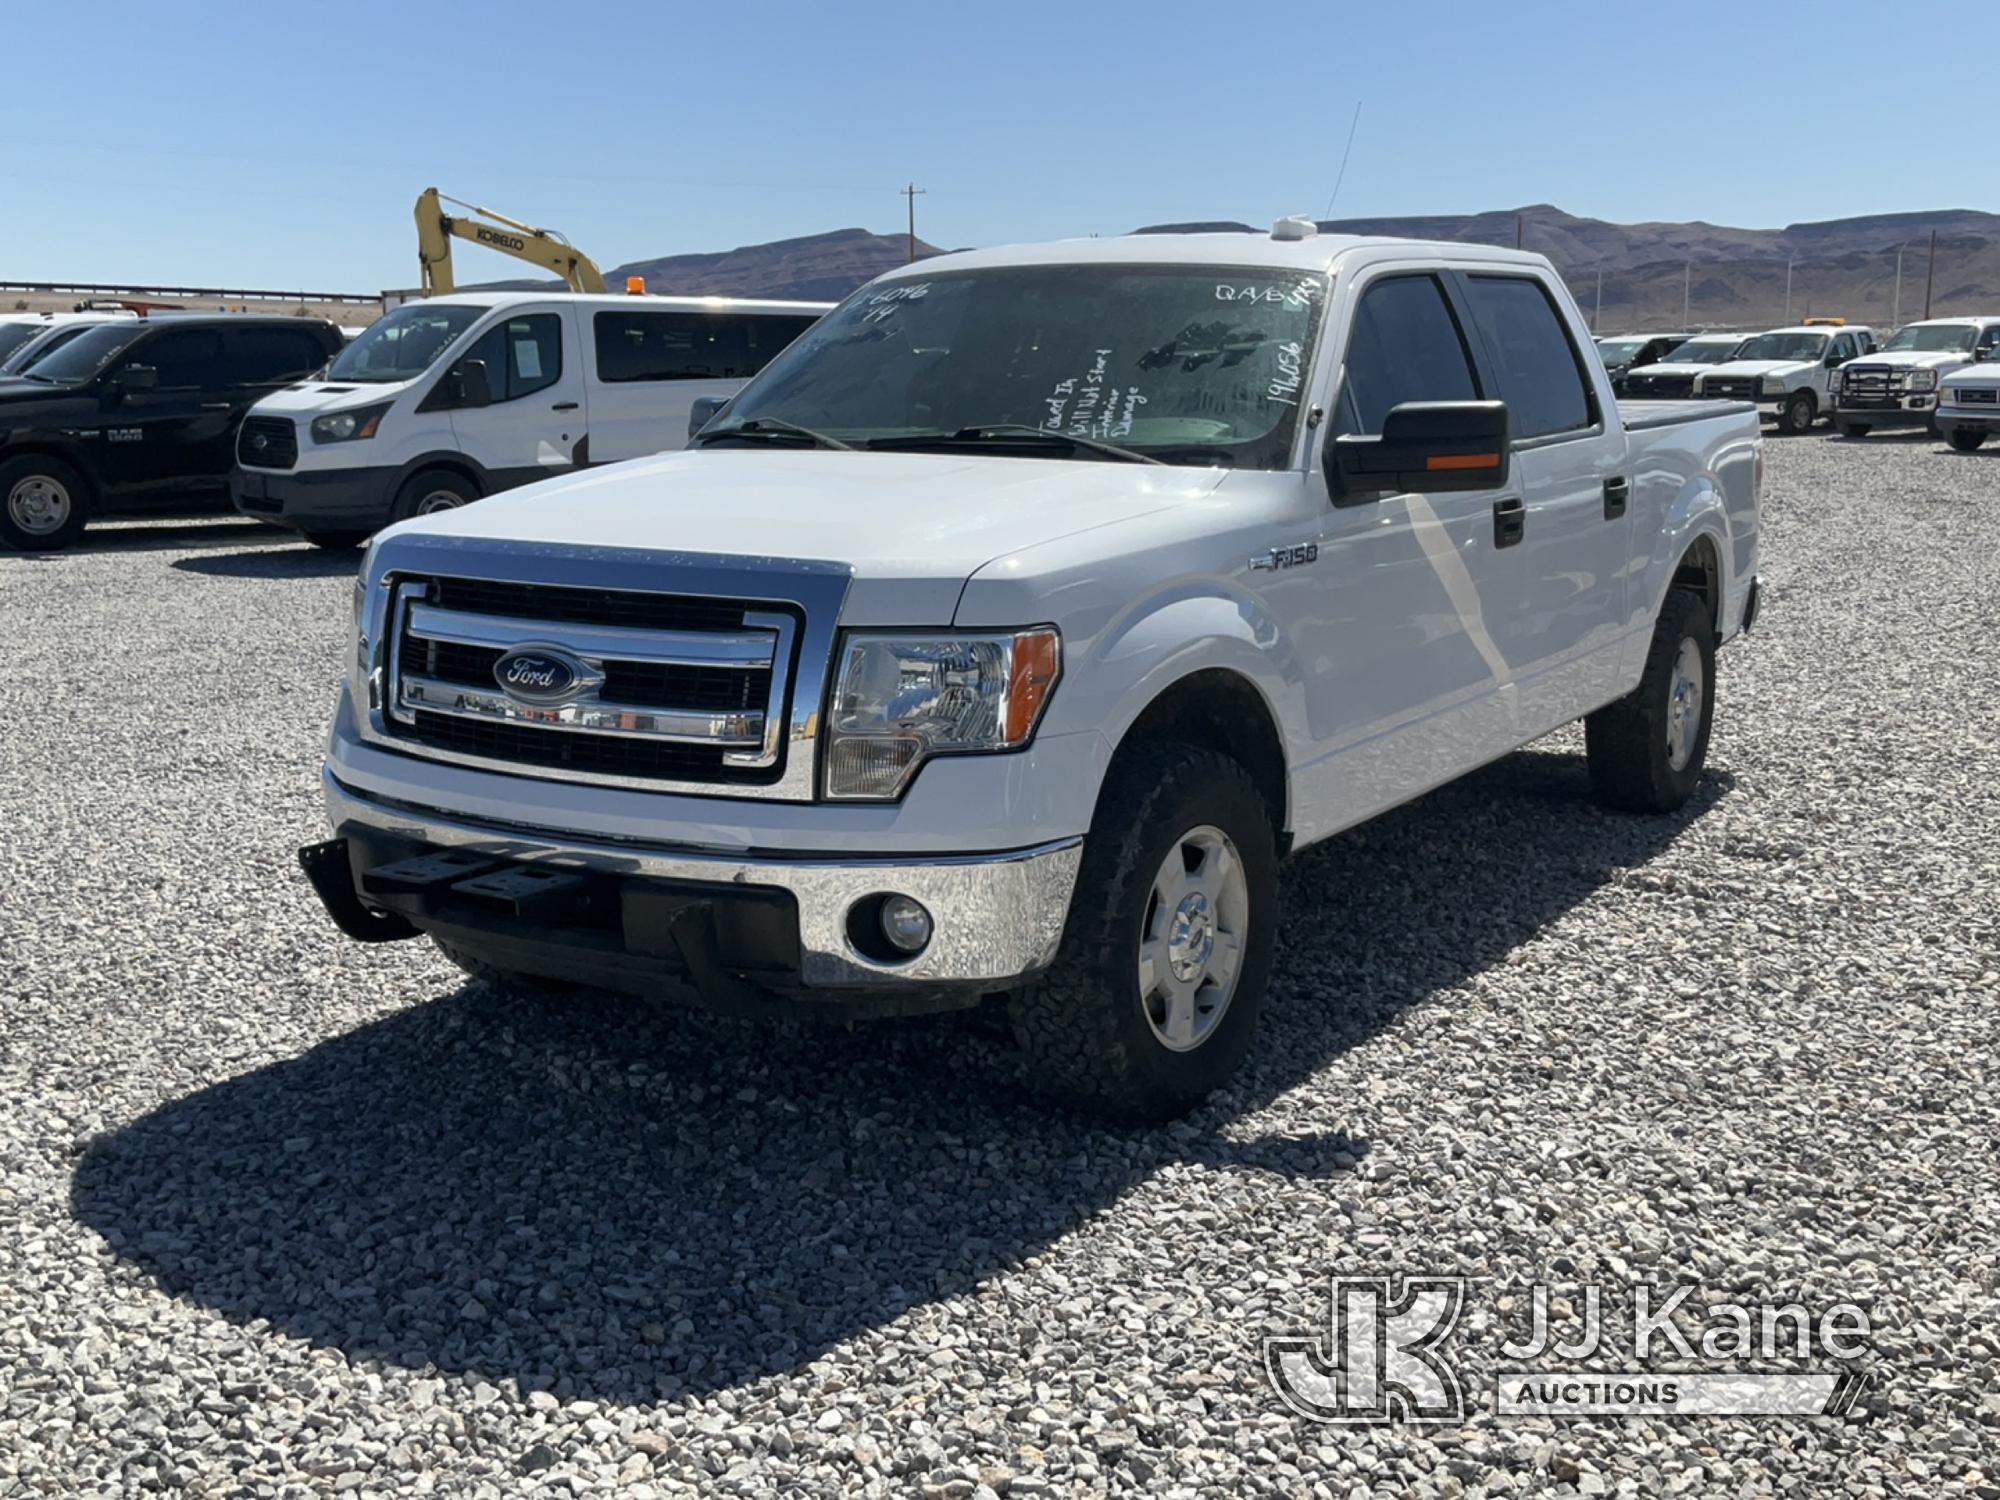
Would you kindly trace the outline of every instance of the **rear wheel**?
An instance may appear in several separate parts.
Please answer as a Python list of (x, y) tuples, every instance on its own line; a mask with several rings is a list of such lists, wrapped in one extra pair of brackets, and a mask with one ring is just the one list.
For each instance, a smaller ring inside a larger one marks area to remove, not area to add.
[(55, 551), (69, 548), (83, 535), (90, 514), (87, 481), (71, 464), (50, 456), (27, 454), (0, 464), (0, 540), (17, 549), (31, 551)]
[(1956, 451), (1968, 453), (1976, 451), (1985, 443), (1986, 434), (1982, 431), (1959, 428), (1952, 431), (1949, 435), (1948, 441)]
[(478, 490), (461, 475), (449, 470), (434, 469), (421, 471), (407, 479), (399, 489), (392, 508), (392, 519), (399, 521), (460, 507), (479, 498)]
[(1787, 397), (1780, 410), (1778, 424), (1780, 432), (1787, 434), (1803, 433), (1809, 430), (1816, 418), (1817, 412), (1816, 400), (1811, 390), (1802, 390)]
[(1699, 781), (1705, 761), (1715, 705), (1715, 633), (1706, 599), (1691, 590), (1671, 589), (1657, 623), (1640, 684), (1630, 695), (1585, 718), (1586, 751), (1593, 792), (1602, 803), (1626, 811), (1664, 813), (1679, 809)]
[(1244, 767), (1222, 755), (1175, 741), (1140, 746), (1121, 756), (1107, 781), (1086, 845), (1063, 943), (1052, 969), (1010, 1003), (1015, 1035), (1047, 1093), (1092, 1112), (1130, 1119), (1166, 1119), (1185, 1113), (1234, 1074), (1253, 1040), (1274, 948), (1277, 890), (1277, 848), (1269, 810)]

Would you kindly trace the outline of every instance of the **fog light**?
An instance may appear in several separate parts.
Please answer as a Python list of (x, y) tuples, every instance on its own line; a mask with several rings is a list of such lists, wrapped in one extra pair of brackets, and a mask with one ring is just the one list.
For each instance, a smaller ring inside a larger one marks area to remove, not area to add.
[(883, 935), (892, 947), (905, 954), (914, 955), (921, 952), (928, 944), (933, 934), (933, 921), (928, 911), (915, 899), (902, 895), (890, 895), (881, 904), (879, 920)]

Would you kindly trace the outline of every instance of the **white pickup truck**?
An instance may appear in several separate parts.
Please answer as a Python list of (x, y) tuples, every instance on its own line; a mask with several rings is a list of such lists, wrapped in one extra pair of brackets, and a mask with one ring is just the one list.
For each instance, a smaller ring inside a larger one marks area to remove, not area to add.
[(1832, 420), (1842, 437), (1861, 438), (1876, 429), (1912, 426), (1931, 427), (1937, 424), (1940, 384), (1944, 377), (1973, 364), (2000, 360), (2000, 316), (1927, 320), (1904, 326), (1883, 348), (1842, 366)]
[(428, 935), (472, 974), (579, 982), (728, 1008), (854, 1018), (1004, 1003), (1036, 1076), (1058, 1097), (1131, 1118), (1183, 1112), (1230, 1075), (1251, 1045), (1273, 962), (1280, 860), (1581, 717), (1593, 786), (1607, 804), (1655, 815), (1677, 809), (1701, 777), (1715, 699), (1715, 650), (1756, 615), (1762, 439), (1747, 405), (1616, 402), (1575, 305), (1545, 258), (1482, 246), (1323, 236), (1285, 219), (1271, 232), (1146, 236), (950, 254), (883, 276), (848, 299), (747, 385), (684, 451), (548, 481), (382, 531), (364, 557), (322, 782), (332, 837), (300, 855), (333, 920), (362, 941)]
[(1694, 395), (1699, 398), (1751, 401), (1775, 414), (1778, 431), (1787, 435), (1804, 433), (1833, 408), (1833, 396), (1844, 364), (1876, 348), (1874, 333), (1867, 327), (1824, 320), (1769, 331), (1748, 338), (1725, 363), (1711, 367), (1696, 377)]

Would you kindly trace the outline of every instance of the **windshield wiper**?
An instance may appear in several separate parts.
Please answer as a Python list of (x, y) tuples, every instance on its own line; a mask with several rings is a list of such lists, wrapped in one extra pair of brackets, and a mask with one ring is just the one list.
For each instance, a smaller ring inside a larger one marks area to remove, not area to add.
[(1062, 444), (1074, 450), (1086, 450), (1122, 461), (1161, 465), (1162, 460), (1142, 452), (1083, 436), (1016, 423), (995, 423), (963, 427), (952, 432), (918, 433), (873, 440), (867, 445), (874, 449), (982, 444), (997, 440), (1026, 439), (1048, 444)]
[(854, 445), (802, 426), (778, 418), (751, 418), (721, 428), (706, 430), (697, 434), (693, 441), (700, 443), (727, 437), (774, 438), (797, 438), (806, 440), (817, 446), (844, 451), (856, 451)]

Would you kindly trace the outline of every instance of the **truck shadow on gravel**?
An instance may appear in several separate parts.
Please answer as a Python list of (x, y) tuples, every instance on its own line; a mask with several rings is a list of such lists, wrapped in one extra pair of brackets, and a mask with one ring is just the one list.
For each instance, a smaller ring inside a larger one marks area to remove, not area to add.
[(354, 577), (360, 564), (360, 550), (321, 549), (308, 543), (285, 544), (291, 539), (275, 536), (271, 545), (238, 552), (198, 555), (176, 559), (171, 565), (176, 570), (205, 576), (248, 579)]
[(522, 999), (474, 983), (163, 1107), (87, 1144), (72, 1179), (72, 1212), (168, 1293), (346, 1354), (601, 1400), (640, 1401), (707, 1392), (798, 1367), (831, 1347), (1036, 1255), (1163, 1170), (1330, 1178), (1357, 1165), (1369, 1145), (1333, 1130), (1238, 1140), (1242, 1120), (1417, 1004), (1480, 973), (1626, 869), (1655, 856), (1729, 786), (1712, 772), (1688, 810), (1673, 818), (1618, 818), (1587, 803), (1580, 757), (1528, 751), (1292, 861), (1273, 993), (1254, 1059), (1234, 1088), (1185, 1123), (1154, 1130), (1116, 1129), (1051, 1113), (1023, 1096), (1014, 1054), (967, 1025), (938, 1020), (858, 1030), (780, 1029), (663, 1011), (621, 998)]

